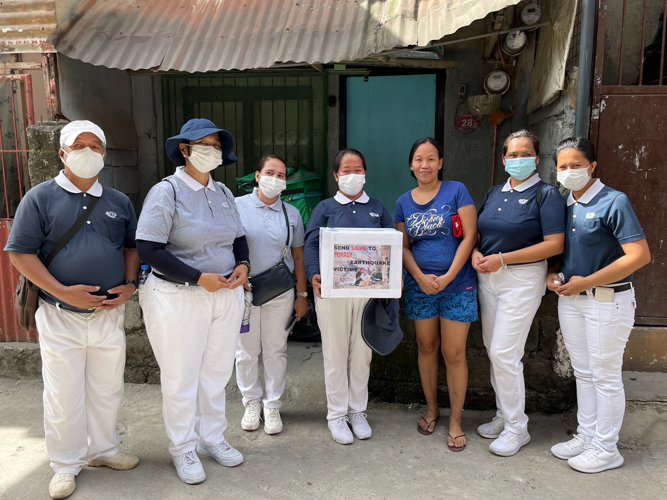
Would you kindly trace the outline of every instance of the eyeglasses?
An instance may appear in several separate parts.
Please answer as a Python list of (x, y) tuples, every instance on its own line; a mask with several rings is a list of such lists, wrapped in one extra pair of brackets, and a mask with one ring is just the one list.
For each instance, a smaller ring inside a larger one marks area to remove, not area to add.
[(213, 144), (209, 144), (205, 142), (201, 141), (196, 141), (198, 142), (192, 142), (188, 145), (192, 146), (194, 145), (207, 146), (214, 147), (217, 151), (222, 151), (222, 147), (221, 144), (217, 143)]

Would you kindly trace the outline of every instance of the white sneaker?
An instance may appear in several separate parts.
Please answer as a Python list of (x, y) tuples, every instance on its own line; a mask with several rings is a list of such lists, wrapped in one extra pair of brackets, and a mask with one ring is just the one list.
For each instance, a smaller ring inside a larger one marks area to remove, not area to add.
[(264, 419), (265, 421), (264, 430), (266, 434), (271, 435), (279, 434), (283, 429), (283, 425), (280, 414), (279, 409), (275, 408), (264, 408)]
[(243, 456), (239, 451), (234, 448), (223, 438), (221, 442), (214, 446), (204, 446), (200, 441), (197, 446), (197, 452), (201, 455), (214, 458), (221, 465), (228, 467), (233, 467), (239, 465), (243, 462)]
[(197, 454), (196, 454), (194, 450), (177, 456), (172, 456), (172, 462), (176, 469), (178, 476), (184, 483), (193, 485), (203, 482), (206, 478), (205, 472)]
[(566, 442), (559, 443), (551, 447), (551, 451), (553, 455), (560, 459), (567, 460), (576, 457), (585, 451), (585, 445), (590, 442), (578, 434), (574, 434), (572, 439)]
[(348, 425), (348, 417), (344, 416), (329, 421), (328, 426), (331, 432), (333, 438), (337, 443), (345, 445), (353, 443), (354, 439), (353, 435)]
[(258, 429), (260, 425), (260, 418), (262, 407), (260, 400), (250, 400), (246, 405), (244, 415), (241, 422), (241, 426), (243, 430), (249, 431), (253, 431)]
[(364, 413), (354, 413), (351, 417), (350, 423), (355, 437), (361, 440), (369, 439), (372, 435), (372, 430), (368, 423), (367, 419), (367, 415)]
[(568, 460), (568, 465), (575, 470), (586, 473), (596, 473), (620, 467), (624, 463), (624, 459), (617, 449), (612, 453), (606, 451), (598, 447), (591, 444), (586, 444), (584, 452), (579, 455)]
[(531, 438), (528, 432), (517, 434), (507, 430), (503, 430), (498, 438), (491, 443), (489, 450), (496, 455), (507, 457), (515, 455), (521, 448), (530, 442)]
[(62, 474), (56, 473), (50, 482), (49, 487), (49, 493), (52, 499), (64, 499), (70, 496), (75, 490), (76, 486), (74, 474)]
[(501, 432), (504, 430), (505, 422), (502, 417), (497, 416), (492, 419), (492, 421), (481, 425), (476, 429), (479, 435), (485, 438), (491, 439), (495, 439), (499, 437)]

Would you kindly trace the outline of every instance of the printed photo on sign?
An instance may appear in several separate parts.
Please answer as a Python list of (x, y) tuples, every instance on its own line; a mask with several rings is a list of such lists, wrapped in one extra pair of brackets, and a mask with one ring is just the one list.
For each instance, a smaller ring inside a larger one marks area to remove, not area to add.
[(334, 249), (333, 289), (390, 289), (390, 265), (391, 245), (353, 245), (335, 244)]

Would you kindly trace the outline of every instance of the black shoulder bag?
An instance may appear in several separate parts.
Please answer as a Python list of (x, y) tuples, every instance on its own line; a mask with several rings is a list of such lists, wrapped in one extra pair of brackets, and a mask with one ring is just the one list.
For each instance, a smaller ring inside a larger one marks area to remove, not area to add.
[(269, 269), (250, 279), (253, 295), (253, 305), (260, 306), (280, 295), (295, 287), (296, 283), (295, 276), (285, 263), (285, 258), (289, 249), (290, 226), (288, 217), (284, 202), (282, 202), (282, 208), (286, 223), (287, 229), (287, 237), (280, 262)]
[[(21, 327), (28, 331), (36, 330), (35, 316), (38, 306), (38, 298), (39, 288), (33, 283), (21, 274), (18, 282), (14, 300), (14, 304)], [(88, 208), (82, 212), (73, 225), (60, 239), (56, 244), (44, 262), (44, 265), (47, 269), (56, 256), (71, 240), (78, 232), (98, 202), (99, 198), (91, 196), (88, 204)]]

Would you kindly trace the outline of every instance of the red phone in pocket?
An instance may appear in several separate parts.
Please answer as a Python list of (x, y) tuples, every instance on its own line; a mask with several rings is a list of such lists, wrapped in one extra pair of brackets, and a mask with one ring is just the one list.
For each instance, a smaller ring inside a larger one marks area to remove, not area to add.
[(463, 230), (461, 221), (460, 216), (456, 215), (455, 214), (452, 218), (453, 235), (458, 238), (463, 236)]

